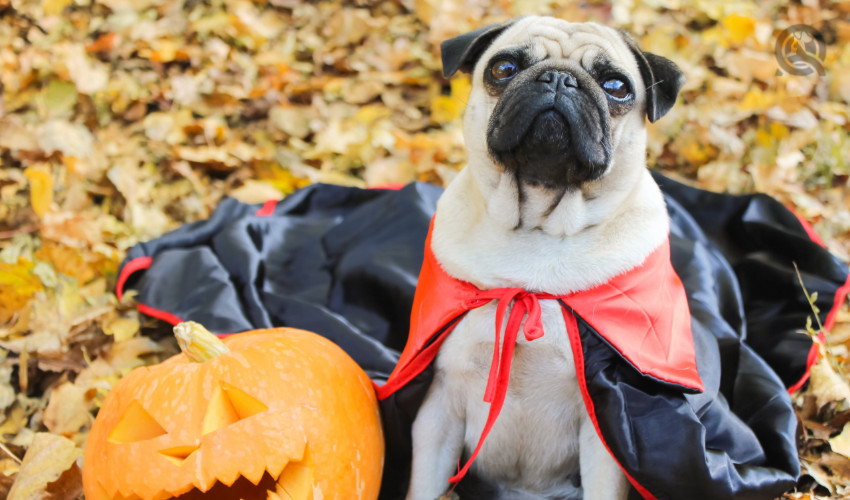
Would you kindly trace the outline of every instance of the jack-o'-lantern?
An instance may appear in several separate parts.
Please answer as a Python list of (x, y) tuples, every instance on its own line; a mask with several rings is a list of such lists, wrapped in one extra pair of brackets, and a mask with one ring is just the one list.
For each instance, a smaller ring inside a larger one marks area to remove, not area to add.
[(140, 499), (144, 500), (214, 498), (280, 500), (376, 499), (379, 491), (384, 451), (379, 411), (370, 378), (337, 345), (311, 332), (284, 328), (246, 332), (220, 340), (196, 323), (183, 323), (174, 328), (183, 352), (156, 366), (135, 369), (112, 389), (97, 417), (86, 446), (83, 471), (85, 495), (88, 500)]

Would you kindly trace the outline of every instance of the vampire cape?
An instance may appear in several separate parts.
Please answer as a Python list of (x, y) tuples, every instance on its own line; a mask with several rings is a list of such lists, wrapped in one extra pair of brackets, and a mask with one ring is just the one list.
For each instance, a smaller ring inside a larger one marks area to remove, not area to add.
[[(812, 313), (793, 268), (796, 262), (809, 294), (817, 292), (816, 304), (828, 331), (848, 290), (846, 266), (825, 250), (810, 228), (777, 202), (763, 195), (731, 196), (704, 192), (658, 176), (672, 221), (668, 253), (673, 272), (664, 275), (671, 300), (683, 289), (690, 317), (653, 310), (654, 300), (636, 300), (637, 306), (602, 322), (582, 307), (582, 295), (532, 298), (525, 291), (480, 291), (482, 299), (513, 303), (518, 314), (534, 316), (534, 300), (561, 300), (586, 407), (606, 445), (632, 481), (635, 498), (774, 498), (793, 485), (799, 472), (795, 442), (796, 422), (788, 392), (802, 386), (818, 353), (802, 330)], [(426, 355), (462, 314), (452, 307), (412, 317), (434, 322), (414, 327), (414, 335), (407, 341), (417, 279), (425, 261), (425, 240), (440, 188), (413, 183), (399, 190), (367, 190), (324, 185), (309, 186), (278, 202), (258, 207), (225, 199), (208, 220), (188, 225), (130, 250), (119, 274), (118, 293), (135, 288), (140, 311), (172, 323), (192, 319), (221, 334), (285, 325), (315, 331), (335, 341), (361, 365), (378, 385), (387, 446), (381, 499), (404, 498), (410, 461), (410, 428), (433, 375)], [(474, 466), (456, 487), (462, 499), (492, 498), (492, 487), (475, 474)], [(619, 319), (646, 313), (639, 350), (616, 332)], [(470, 286), (447, 277), (422, 273), (439, 287)], [(641, 268), (622, 277), (639, 288)], [(666, 366), (655, 358), (672, 352), (675, 363)], [(490, 401), (501, 391), (497, 380), (491, 386)], [(542, 333), (530, 327), (523, 334), (533, 337)], [(691, 341), (682, 344), (681, 338), (689, 328)]]

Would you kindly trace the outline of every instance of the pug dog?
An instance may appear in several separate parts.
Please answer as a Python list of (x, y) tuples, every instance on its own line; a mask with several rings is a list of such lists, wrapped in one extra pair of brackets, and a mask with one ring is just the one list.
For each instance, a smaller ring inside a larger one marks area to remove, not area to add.
[[(668, 237), (669, 220), (662, 194), (646, 168), (646, 120), (656, 121), (672, 107), (685, 80), (681, 71), (670, 60), (642, 51), (628, 34), (605, 26), (544, 17), (524, 17), (452, 38), (441, 45), (445, 77), (462, 70), (471, 73), (472, 87), (464, 117), (464, 136), (469, 162), (442, 194), (433, 223), (431, 250), (442, 268), (453, 277), (485, 290), (508, 287), (560, 295), (593, 287), (637, 266)], [(553, 300), (539, 301), (544, 335), (532, 341), (518, 337), (504, 405), (472, 465), (474, 473), (499, 487), (495, 497), (509, 499), (625, 499), (629, 492), (628, 480), (599, 437), (584, 407), (560, 304)], [(461, 461), (477, 447), (486, 423), (490, 406), (482, 401), (494, 352), (493, 327), (498, 305), (493, 302), (468, 312), (441, 346), (434, 363), (434, 379), (413, 424), (413, 458), (408, 500), (432, 500), (446, 493)]]

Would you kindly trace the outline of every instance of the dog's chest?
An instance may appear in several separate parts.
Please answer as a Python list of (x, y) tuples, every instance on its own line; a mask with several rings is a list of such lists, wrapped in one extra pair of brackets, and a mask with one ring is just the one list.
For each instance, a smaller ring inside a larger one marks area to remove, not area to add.
[[(555, 300), (545, 300), (541, 303), (544, 337), (527, 341), (520, 329), (514, 353), (508, 392), (504, 405), (474, 465), (478, 471), (506, 486), (528, 489), (539, 492), (559, 490), (569, 486), (563, 483), (578, 470), (579, 430), (584, 411), (575, 372), (573, 357), (560, 305)], [(483, 398), (493, 357), (494, 345), (496, 304), (494, 302), (469, 312), (449, 336), (441, 348), (436, 361), (438, 369), (445, 376), (449, 395), (466, 417), (465, 444), (467, 454), (476, 447), (491, 407)]]

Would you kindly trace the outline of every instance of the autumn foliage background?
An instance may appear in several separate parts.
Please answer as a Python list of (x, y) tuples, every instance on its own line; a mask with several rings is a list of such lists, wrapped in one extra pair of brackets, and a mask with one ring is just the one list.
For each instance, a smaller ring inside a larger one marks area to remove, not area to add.
[[(176, 351), (167, 327), (136, 312), (131, 293), (120, 303), (114, 293), (116, 270), (128, 248), (188, 222), (205, 219), (224, 195), (259, 203), (316, 181), (361, 186), (418, 180), (446, 185), (465, 162), (460, 123), (470, 84), (465, 74), (446, 81), (440, 71), (439, 41), (490, 23), (525, 14), (550, 14), (574, 21), (592, 20), (625, 28), (636, 35), (644, 49), (674, 59), (689, 79), (676, 108), (649, 129), (649, 165), (694, 186), (733, 193), (760, 191), (775, 196), (813, 224), (831, 250), (846, 262), (850, 257), (850, 1), (626, 0), (608, 2), (396, 0), (343, 0), (323, 2), (222, 0), (0, 0), (0, 427), (0, 497), (25, 498), (72, 498), (79, 495), (79, 458), (95, 413), (112, 385), (132, 368), (163, 359)], [(801, 418), (800, 447), (805, 474), (792, 498), (843, 496), (850, 492), (850, 413), (844, 364), (850, 343), (850, 314), (844, 306), (809, 390), (795, 396)], [(827, 46), (824, 75), (796, 76), (782, 73), (773, 54), (778, 32), (797, 23), (820, 29)]]

